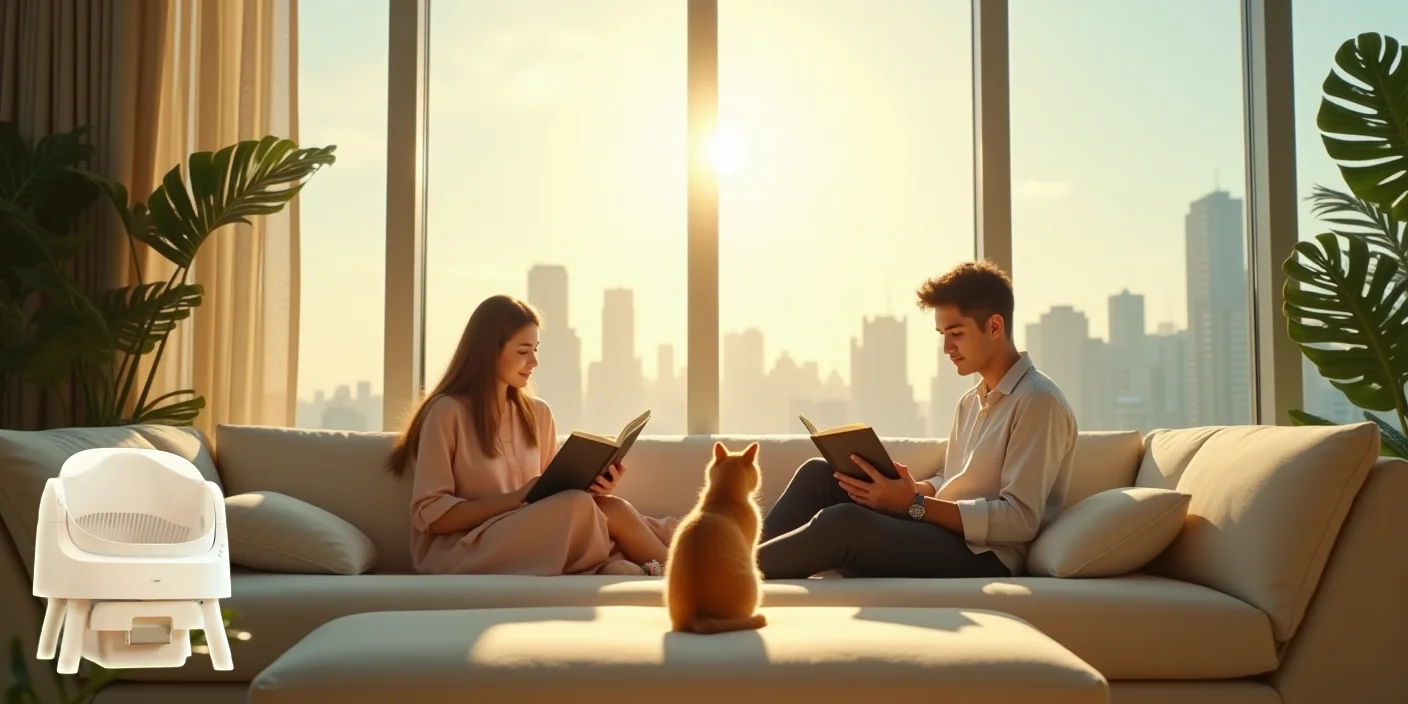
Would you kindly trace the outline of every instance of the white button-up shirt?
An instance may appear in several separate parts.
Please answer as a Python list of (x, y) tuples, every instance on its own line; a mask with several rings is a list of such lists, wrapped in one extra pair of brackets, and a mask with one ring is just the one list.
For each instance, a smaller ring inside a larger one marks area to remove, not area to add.
[(975, 554), (991, 551), (1015, 574), (1023, 574), (1028, 547), (1043, 526), (1057, 514), (1064, 500), (1072, 467), (1077, 433), (1076, 417), (1058, 386), (1035, 367), (1025, 351), (993, 390), (982, 381), (960, 399), (947, 446), (944, 469), (928, 481), (936, 487), (936, 497), (958, 504), (966, 541)]

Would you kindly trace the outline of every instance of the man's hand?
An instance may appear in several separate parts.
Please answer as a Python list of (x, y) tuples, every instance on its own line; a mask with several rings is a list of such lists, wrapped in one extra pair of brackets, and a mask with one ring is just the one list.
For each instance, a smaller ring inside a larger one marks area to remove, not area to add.
[(624, 461), (618, 461), (610, 466), (598, 476), (592, 486), (588, 488), (589, 493), (597, 495), (608, 495), (612, 493), (625, 471)]
[(862, 458), (852, 455), (851, 459), (872, 479), (869, 483), (839, 472), (834, 475), (839, 481), (842, 487), (857, 504), (881, 511), (896, 514), (906, 514), (916, 494), (922, 493), (918, 483), (913, 480), (906, 466), (894, 461), (894, 467), (898, 475), (898, 479), (890, 479), (882, 475)]

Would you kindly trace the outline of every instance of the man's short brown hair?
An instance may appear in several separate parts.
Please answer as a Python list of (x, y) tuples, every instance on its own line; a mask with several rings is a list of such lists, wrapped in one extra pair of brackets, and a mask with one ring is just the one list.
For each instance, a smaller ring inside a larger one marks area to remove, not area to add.
[(985, 326), (993, 315), (1001, 316), (1006, 334), (1012, 336), (1011, 324), (1014, 308), (1014, 296), (1011, 281), (1007, 274), (990, 261), (965, 262), (941, 276), (926, 280), (917, 291), (919, 309), (925, 310), (947, 305), (955, 306), (963, 316), (972, 318), (981, 326)]

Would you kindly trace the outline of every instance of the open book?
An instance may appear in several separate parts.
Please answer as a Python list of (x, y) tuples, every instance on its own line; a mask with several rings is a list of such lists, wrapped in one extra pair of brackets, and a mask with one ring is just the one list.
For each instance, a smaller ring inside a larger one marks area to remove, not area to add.
[(587, 490), (601, 473), (614, 463), (625, 456), (648, 422), (651, 413), (647, 411), (628, 423), (615, 438), (578, 431), (572, 433), (557, 452), (527, 496), (526, 501), (532, 503), (565, 490)]
[(874, 430), (867, 425), (858, 423), (820, 431), (804, 416), (798, 415), (810, 434), (811, 438), (823, 457), (838, 471), (869, 482), (869, 475), (849, 458), (853, 454), (862, 458), (881, 474), (889, 479), (898, 479), (898, 474), (894, 468), (894, 464)]

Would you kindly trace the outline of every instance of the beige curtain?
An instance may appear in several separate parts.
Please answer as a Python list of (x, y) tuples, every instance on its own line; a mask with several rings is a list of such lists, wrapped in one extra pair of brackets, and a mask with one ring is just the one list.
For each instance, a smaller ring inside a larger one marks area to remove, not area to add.
[[(207, 406), (196, 424), (209, 432), (220, 423), (290, 425), (294, 422), (297, 360), (298, 252), (297, 203), (277, 215), (255, 219), (251, 225), (229, 225), (204, 243), (191, 271), (193, 281), (205, 287), (205, 302), (169, 343), (167, 353), (178, 352), (171, 360), (163, 359), (163, 391), (192, 387), (206, 398)], [(172, 85), (159, 132), (165, 153), (178, 154), (217, 150), (231, 144), (272, 134), (297, 140), (296, 0), (172, 0)]]
[[(209, 151), (270, 134), (297, 140), (297, 0), (0, 0), (0, 78), (0, 119), (16, 120), (29, 138), (81, 124), (101, 126), (94, 139), (105, 159), (98, 169), (128, 185), (132, 198), (147, 198), (165, 173), (195, 151)], [(298, 263), (298, 214), (296, 200), (280, 214), (221, 229), (203, 244), (187, 281), (205, 286), (205, 301), (170, 338), (148, 400), (170, 391), (190, 388), (205, 397), (207, 405), (195, 424), (208, 433), (221, 423), (288, 425), (294, 422), (297, 357)], [(93, 251), (84, 284), (99, 288), (133, 284), (136, 270), (115, 221), (106, 229), (102, 247)], [(167, 279), (173, 267), (152, 251), (138, 250), (142, 277), (147, 282)], [(23, 401), (30, 426), (57, 426), (55, 410), (35, 401), (32, 393)]]

